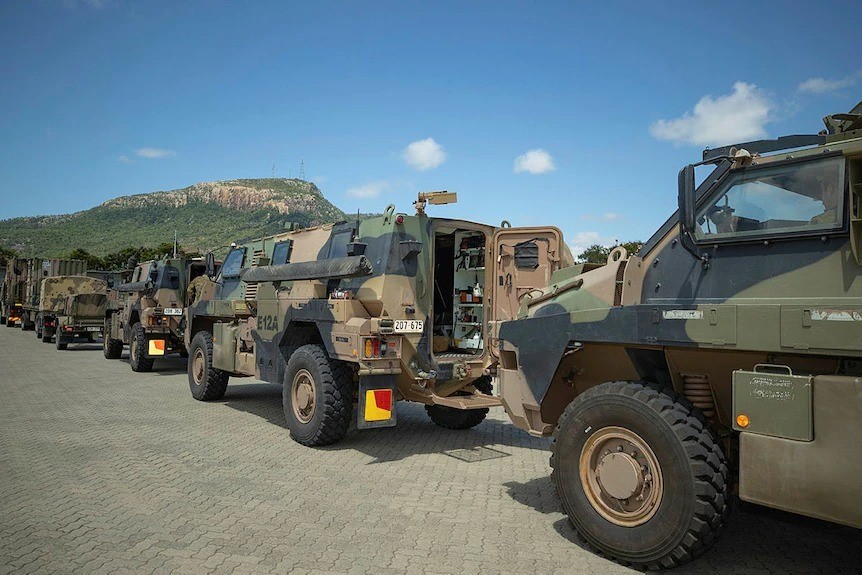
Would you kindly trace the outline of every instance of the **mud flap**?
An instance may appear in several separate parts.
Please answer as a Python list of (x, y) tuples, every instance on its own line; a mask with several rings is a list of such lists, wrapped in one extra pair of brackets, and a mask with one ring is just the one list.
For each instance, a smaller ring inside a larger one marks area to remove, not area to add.
[(165, 355), (166, 351), (166, 340), (162, 339), (149, 339), (148, 342), (147, 357), (161, 357)]
[(360, 377), (358, 402), (357, 429), (369, 429), (396, 426), (396, 419), (395, 401), (396, 395), (396, 375), (377, 375)]

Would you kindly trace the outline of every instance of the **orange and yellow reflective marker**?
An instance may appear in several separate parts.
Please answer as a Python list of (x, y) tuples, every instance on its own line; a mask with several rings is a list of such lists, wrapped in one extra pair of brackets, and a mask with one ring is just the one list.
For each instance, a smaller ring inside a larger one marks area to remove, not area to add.
[(153, 339), (155, 340), (149, 340), (148, 354), (152, 356), (165, 355), (165, 340)]
[(390, 419), (392, 415), (392, 398), (393, 393), (391, 389), (379, 389), (375, 390), (366, 390), (364, 417), (365, 421), (384, 421)]
[(748, 427), (750, 423), (750, 420), (748, 416), (744, 414), (741, 414), (736, 417), (736, 422), (739, 427), (744, 428)]

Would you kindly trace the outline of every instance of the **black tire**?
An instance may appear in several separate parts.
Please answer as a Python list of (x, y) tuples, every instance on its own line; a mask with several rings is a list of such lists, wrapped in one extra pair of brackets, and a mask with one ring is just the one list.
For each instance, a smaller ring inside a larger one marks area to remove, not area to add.
[(64, 341), (62, 341), (59, 335), (57, 335), (56, 340), (56, 349), (59, 350), (66, 350), (68, 346), (68, 342)]
[(229, 373), (212, 367), (213, 349), (213, 342), (211, 333), (207, 331), (201, 331), (196, 334), (192, 340), (189, 352), (192, 359), (188, 363), (187, 367), (190, 390), (193, 397), (198, 400), (203, 401), (219, 400), (223, 398), (229, 381)]
[(37, 321), (36, 325), (35, 334), (38, 340), (42, 338), (43, 330), (42, 323)]
[(136, 372), (148, 372), (152, 370), (154, 359), (146, 357), (146, 334), (143, 326), (139, 321), (133, 325), (131, 337), (129, 359), (131, 369)]
[(6, 327), (13, 327), (15, 324), (14, 320), (10, 317), (8, 317), (5, 319), (5, 323)]
[[(321, 446), (336, 443), (346, 436), (351, 421), (353, 410), (353, 373), (351, 364), (331, 359), (321, 345), (305, 345), (293, 352), (288, 361), (283, 388), (283, 407), (288, 427), (292, 438), (300, 444), (308, 446)], [(310, 405), (301, 406), (296, 403), (297, 394), (293, 391), (300, 383), (301, 378), (305, 378), (311, 385), (307, 396), (312, 400)]]
[(6, 316), (4, 316), (0, 315), (0, 324), (5, 324), (6, 322)]
[[(579, 395), (566, 409), (560, 418), (551, 447), (552, 480), (571, 523), (585, 542), (599, 552), (622, 564), (641, 569), (671, 568), (688, 562), (705, 552), (713, 543), (728, 514), (728, 469), (723, 452), (699, 411), (671, 391), (641, 382), (613, 382), (596, 386)], [(618, 432), (643, 442), (647, 449), (631, 449), (631, 458), (621, 444), (615, 453), (611, 442), (601, 443), (601, 438), (612, 436)], [(614, 514), (625, 505), (640, 506), (642, 515), (626, 526)], [(614, 475), (614, 482), (606, 481), (609, 488), (601, 485), (600, 470), (626, 470)], [(637, 486), (630, 495), (626, 477), (638, 477)], [(593, 495), (592, 501), (606, 497), (612, 504), (592, 503), (590, 493), (603, 493), (599, 498)], [(598, 470), (592, 470), (591, 457), (602, 460)], [(659, 494), (652, 505), (646, 505), (653, 491)], [(614, 491), (627, 494), (624, 499), (612, 499)], [(651, 469), (646, 451), (659, 469)], [(622, 460), (627, 461), (622, 468), (615, 465)], [(639, 499), (632, 496), (641, 488)], [(584, 475), (589, 486), (584, 486)]]
[[(425, 409), (431, 420), (437, 425), (446, 429), (461, 430), (470, 429), (482, 423), (489, 412), (488, 408), (464, 410), (445, 406), (435, 405), (426, 405)], [(484, 376), (475, 381), (473, 385), (481, 392), (489, 395), (492, 394), (492, 383), (490, 377)]]
[(121, 356), (123, 348), (123, 344), (122, 340), (112, 339), (110, 338), (111, 328), (111, 323), (110, 319), (106, 319), (104, 324), (103, 333), (103, 354), (106, 359), (119, 359)]

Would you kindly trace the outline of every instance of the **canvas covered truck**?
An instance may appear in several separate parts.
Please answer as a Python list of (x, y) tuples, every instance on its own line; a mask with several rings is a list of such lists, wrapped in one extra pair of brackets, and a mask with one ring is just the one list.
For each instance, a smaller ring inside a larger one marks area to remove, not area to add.
[(37, 334), (43, 342), (50, 343), (54, 338), (58, 350), (63, 350), (76, 339), (91, 342), (101, 335), (106, 305), (106, 283), (101, 280), (84, 276), (56, 276), (41, 280), (39, 309), (36, 321), (37, 327)]
[(40, 338), (41, 329), (38, 323), (41, 282), (47, 278), (60, 276), (85, 275), (86, 269), (86, 261), (80, 260), (45, 258), (28, 258), (27, 263), (27, 271), (24, 290), (24, 297), (21, 321), (23, 330), (35, 330)]
[(432, 421), (446, 428), (465, 429), (479, 424), (498, 399), (491, 395), (491, 370), (497, 359), (493, 325), (518, 313), (518, 296), (545, 285), (553, 272), (574, 262), (557, 228), (500, 228), (468, 221), (428, 217), (425, 205), (455, 202), (455, 194), (438, 192), (419, 195), (414, 214), (400, 213), (391, 204), (380, 217), (289, 232), (238, 245), (229, 252), (217, 277), (203, 285), (196, 302), (187, 309), (186, 343), (189, 348), (189, 384), (192, 395), (201, 401), (223, 398), (230, 377), (251, 377), (283, 384), (283, 409), (292, 438), (305, 445), (325, 445), (344, 437), (358, 404), (356, 425), (359, 429), (396, 425), (396, 400), (423, 403)]
[(680, 171), (677, 211), (634, 256), (616, 248), (602, 268), (582, 273), (576, 269), (556, 271), (547, 287), (525, 294), (516, 319), (500, 325), (499, 394), (514, 423), (535, 435), (552, 435), (552, 480), (573, 526), (588, 544), (624, 564), (651, 569), (673, 567), (699, 556), (715, 541), (728, 513), (728, 500), (735, 491), (742, 500), (855, 527), (862, 525), (862, 215), (862, 103), (850, 113), (825, 117), (825, 133), (751, 142), (705, 151), (701, 164), (712, 171), (695, 187), (695, 164)]
[(172, 354), (186, 355), (186, 349), (183, 339), (185, 299), (188, 287), (193, 280), (205, 272), (205, 261), (201, 258), (167, 257), (160, 259), (143, 262), (136, 265), (128, 282), (113, 285), (103, 320), (104, 328), (104, 354), (107, 359), (120, 358), (124, 345), (129, 345), (129, 361), (132, 370), (138, 372), (151, 371), (155, 359)]
[(21, 258), (9, 258), (0, 288), (0, 322), (9, 327), (20, 325), (24, 304), (28, 260)]

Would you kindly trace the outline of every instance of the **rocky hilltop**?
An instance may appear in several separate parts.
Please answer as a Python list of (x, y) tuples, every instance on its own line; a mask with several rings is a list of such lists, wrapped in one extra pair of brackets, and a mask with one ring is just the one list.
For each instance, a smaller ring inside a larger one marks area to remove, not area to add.
[(172, 241), (175, 230), (182, 246), (204, 250), (234, 241), (275, 233), (293, 224), (305, 227), (342, 220), (346, 215), (326, 199), (315, 184), (298, 179), (262, 178), (198, 183), (185, 188), (115, 198), (89, 210), (63, 215), (26, 217), (0, 221), (0, 246), (14, 249), (25, 256), (62, 257), (75, 248), (82, 248), (96, 255), (110, 253), (131, 245), (156, 245), (163, 241)]

